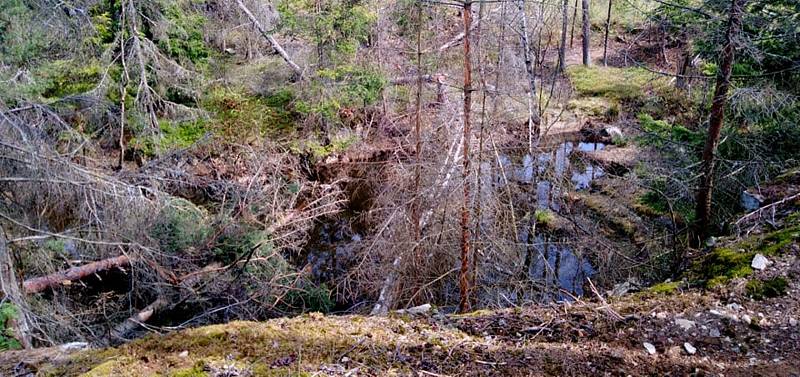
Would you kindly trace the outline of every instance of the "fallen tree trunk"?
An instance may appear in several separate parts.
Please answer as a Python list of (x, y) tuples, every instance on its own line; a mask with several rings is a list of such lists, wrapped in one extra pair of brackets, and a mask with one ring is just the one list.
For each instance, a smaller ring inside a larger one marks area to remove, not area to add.
[(236, 0), (239, 7), (247, 16), (272, 47), (293, 70), (299, 79), (303, 79), (303, 71), (301, 67), (295, 63), (284, 49), (280, 45), (274, 37), (266, 31), (264, 27), (244, 4), (242, 0)]
[(118, 340), (127, 340), (126, 336), (130, 333), (138, 328), (141, 324), (150, 320), (153, 316), (155, 314), (164, 309), (168, 306), (169, 301), (162, 297), (161, 296), (142, 310), (136, 313), (121, 323), (114, 327), (111, 331), (111, 338)]
[(123, 267), (130, 265), (130, 257), (123, 255), (116, 257), (110, 258), (75, 267), (48, 275), (30, 279), (23, 281), (23, 289), (26, 294), (31, 294), (38, 293), (59, 285), (66, 281), (76, 281), (101, 271)]

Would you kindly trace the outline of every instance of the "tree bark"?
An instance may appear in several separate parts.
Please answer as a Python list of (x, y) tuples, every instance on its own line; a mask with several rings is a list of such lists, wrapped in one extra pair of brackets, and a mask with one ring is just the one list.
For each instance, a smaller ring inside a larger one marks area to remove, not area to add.
[(559, 72), (564, 72), (565, 68), (565, 56), (567, 32), (568, 22), (569, 22), (568, 15), (568, 0), (562, 0), (562, 22), (561, 39), (559, 47), (558, 62), (558, 68)]
[(464, 109), (463, 144), (462, 148), (463, 156), (462, 174), (463, 178), (463, 199), (461, 211), (461, 266), (459, 279), (460, 295), (459, 311), (463, 313), (470, 309), (469, 293), (469, 270), (470, 236), (469, 232), (470, 218), (470, 208), (469, 204), (470, 190), (469, 172), (470, 168), (470, 127), (472, 84), (471, 69), (470, 33), (472, 26), (472, 5), (471, 0), (466, 0), (462, 11), (465, 34), (464, 41)]
[(702, 156), (701, 175), (701, 183), (696, 196), (696, 219), (695, 229), (696, 241), (700, 242), (709, 235), (709, 230), (712, 207), (712, 193), (714, 186), (715, 155), (723, 123), (728, 91), (729, 89), (735, 55), (735, 39), (741, 27), (742, 13), (746, 0), (732, 0), (726, 36), (726, 43), (722, 50), (721, 65), (717, 75), (715, 90), (711, 110), (708, 133)]
[(578, 0), (575, 0), (572, 19), (571, 21), (570, 42), (570, 49), (572, 49), (574, 44), (574, 40), (575, 22), (577, 18), (578, 2)]
[(527, 23), (527, 19), (523, 0), (517, 2), (522, 31), (521, 36), (521, 41), (527, 76), (529, 93), (528, 98), (528, 109), (529, 115), (528, 119), (529, 139), (529, 148), (532, 153), (534, 140), (538, 138), (539, 131), (538, 126), (540, 122), (538, 109), (534, 109), (534, 105), (540, 103), (536, 98), (536, 94), (535, 73), (533, 68), (532, 55), (530, 49), (529, 37)]
[(603, 60), (603, 65), (607, 67), (607, 57), (608, 41), (610, 25), (610, 20), (613, 0), (608, 0), (607, 17), (605, 27), (604, 41)]
[(127, 335), (136, 329), (143, 323), (147, 322), (156, 314), (168, 306), (169, 302), (164, 298), (160, 297), (143, 309), (116, 326), (111, 331), (111, 339), (127, 341)]
[(38, 293), (59, 285), (66, 281), (70, 282), (79, 280), (98, 272), (114, 268), (124, 267), (130, 264), (130, 258), (124, 255), (93, 262), (61, 271), (45, 276), (25, 280), (23, 284), (23, 289), (26, 294), (33, 294)]
[(236, 0), (239, 7), (247, 16), (262, 35), (270, 44), (273, 48), (293, 70), (299, 79), (303, 79), (303, 71), (301, 67), (294, 62), (286, 51), (281, 46), (273, 36), (268, 33), (264, 27), (245, 5), (242, 0)]
[(590, 44), (590, 31), (589, 8), (589, 0), (582, 0), (582, 62), (584, 66), (591, 66), (591, 61), (589, 48)]

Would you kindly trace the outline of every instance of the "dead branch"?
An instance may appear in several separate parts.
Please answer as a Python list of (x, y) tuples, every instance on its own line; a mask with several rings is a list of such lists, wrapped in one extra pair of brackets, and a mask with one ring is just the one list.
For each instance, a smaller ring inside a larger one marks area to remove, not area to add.
[(23, 289), (26, 294), (33, 294), (38, 293), (59, 285), (65, 282), (70, 282), (82, 279), (101, 271), (128, 266), (130, 263), (130, 257), (123, 255), (89, 263), (85, 265), (74, 267), (45, 276), (29, 279), (23, 282)]
[(303, 79), (303, 71), (301, 67), (294, 62), (286, 51), (281, 46), (273, 36), (267, 32), (265, 28), (245, 5), (242, 0), (237, 0), (238, 7), (243, 11), (258, 30), (270, 44), (272, 47), (294, 71), (298, 78)]

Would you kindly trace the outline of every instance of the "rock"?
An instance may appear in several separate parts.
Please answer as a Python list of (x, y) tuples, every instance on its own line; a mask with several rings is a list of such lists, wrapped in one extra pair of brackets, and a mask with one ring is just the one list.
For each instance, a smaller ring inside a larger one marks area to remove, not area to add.
[(709, 331), (709, 336), (713, 338), (719, 338), (721, 335), (719, 329), (715, 328), (711, 328)]
[(59, 347), (61, 351), (70, 352), (84, 350), (89, 349), (89, 344), (85, 342), (70, 342), (72, 343), (68, 343), (60, 345)]
[(614, 126), (604, 128), (601, 132), (601, 135), (604, 136), (612, 138), (612, 139), (617, 138), (622, 138), (623, 134), (622, 130), (618, 127)]
[(798, 320), (794, 318), (790, 317), (789, 320), (789, 325), (794, 327), (798, 325)]
[(430, 304), (424, 304), (422, 305), (417, 306), (407, 309), (399, 310), (396, 312), (402, 314), (406, 314), (417, 315), (424, 314), (430, 311), (432, 307), (431, 306)]
[(752, 322), (752, 318), (749, 315), (745, 314), (741, 316), (741, 318), (743, 322), (747, 323), (745, 324), (750, 324)]
[(679, 326), (684, 330), (687, 331), (694, 327), (697, 324), (693, 321), (687, 320), (688, 319), (679, 318), (675, 318), (674, 323)]
[(635, 292), (639, 290), (639, 284), (634, 280), (629, 280), (622, 283), (616, 284), (611, 291), (608, 291), (607, 294), (612, 297), (620, 297), (626, 294), (631, 292)]
[(697, 349), (689, 343), (687, 342), (686, 342), (683, 344), (684, 348), (689, 355), (694, 355), (697, 351)]
[(764, 270), (770, 263), (768, 259), (761, 254), (756, 254), (753, 259), (751, 263), (751, 267), (758, 270)]
[(743, 208), (748, 212), (753, 211), (761, 207), (764, 200), (764, 197), (758, 194), (752, 194), (747, 191), (743, 191), (740, 197), (740, 202)]
[(726, 305), (726, 307), (731, 310), (738, 311), (743, 309), (743, 307), (737, 303), (733, 303)]
[(188, 357), (189, 353), (188, 350), (185, 350), (181, 352), (178, 355), (178, 357), (184, 358)]
[(653, 355), (657, 352), (655, 347), (653, 344), (646, 342), (644, 342), (643, 345), (645, 348), (648, 354)]

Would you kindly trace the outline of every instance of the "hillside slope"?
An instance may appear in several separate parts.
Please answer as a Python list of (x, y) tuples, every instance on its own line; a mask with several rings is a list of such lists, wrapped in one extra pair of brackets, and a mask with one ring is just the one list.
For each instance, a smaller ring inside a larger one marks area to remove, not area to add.
[[(768, 251), (769, 266), (763, 270), (751, 270), (734, 279), (719, 278), (714, 289), (681, 289), (685, 283), (663, 283), (637, 293), (624, 295), (609, 302), (578, 302), (456, 315), (438, 314), (435, 309), (395, 313), (387, 317), (305, 315), (262, 322), (240, 322), (189, 329), (165, 335), (153, 335), (117, 348), (88, 350), (70, 354), (56, 348), (27, 351), (13, 351), (0, 354), (0, 371), (3, 375), (114, 376), (164, 375), (173, 376), (372, 375), (753, 375), (797, 375), (800, 371), (800, 324), (800, 288), (799, 227), (789, 226), (775, 232), (758, 234), (716, 249), (695, 264), (711, 270), (721, 250), (734, 249), (737, 256), (755, 252)], [(773, 291), (753, 288), (778, 279), (787, 283)], [(726, 273), (736, 268), (728, 265)]]

